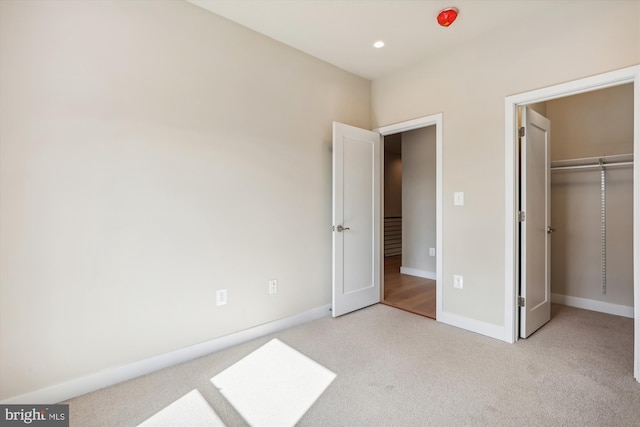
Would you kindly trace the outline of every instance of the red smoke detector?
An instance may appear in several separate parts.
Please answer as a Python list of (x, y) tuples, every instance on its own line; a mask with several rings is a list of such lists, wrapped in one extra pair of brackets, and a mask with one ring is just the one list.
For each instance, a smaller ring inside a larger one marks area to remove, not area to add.
[(444, 27), (450, 26), (456, 19), (458, 15), (458, 8), (452, 7), (441, 10), (437, 16), (437, 20), (439, 24)]

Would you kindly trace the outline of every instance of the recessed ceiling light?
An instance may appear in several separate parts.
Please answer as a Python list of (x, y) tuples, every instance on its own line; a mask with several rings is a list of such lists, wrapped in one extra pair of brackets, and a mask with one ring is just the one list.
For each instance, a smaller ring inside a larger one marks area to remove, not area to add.
[(386, 44), (382, 41), (377, 41), (372, 45), (376, 48), (381, 48)]

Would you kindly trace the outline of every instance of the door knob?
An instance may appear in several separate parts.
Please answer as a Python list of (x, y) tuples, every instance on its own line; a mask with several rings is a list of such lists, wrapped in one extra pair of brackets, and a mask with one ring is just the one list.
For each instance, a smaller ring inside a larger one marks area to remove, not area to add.
[(547, 228), (547, 233), (550, 234), (556, 231), (555, 228), (553, 228), (549, 226)]
[(343, 227), (342, 225), (338, 225), (337, 227), (337, 231), (340, 232), (345, 231), (351, 229), (348, 227)]

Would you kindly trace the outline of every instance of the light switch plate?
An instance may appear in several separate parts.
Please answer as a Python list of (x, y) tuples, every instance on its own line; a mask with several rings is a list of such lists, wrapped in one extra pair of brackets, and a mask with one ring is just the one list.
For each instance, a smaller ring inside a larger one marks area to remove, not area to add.
[(464, 205), (464, 192), (454, 192), (454, 205), (456, 206), (460, 206)]
[(463, 289), (463, 276), (461, 275), (455, 275), (453, 276), (454, 288), (459, 289)]

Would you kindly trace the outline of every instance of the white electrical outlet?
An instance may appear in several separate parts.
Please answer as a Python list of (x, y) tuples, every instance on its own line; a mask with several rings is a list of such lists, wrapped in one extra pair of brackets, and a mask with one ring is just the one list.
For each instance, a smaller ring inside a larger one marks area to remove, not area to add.
[(429, 248), (429, 256), (434, 256), (436, 255), (436, 251), (435, 248)]
[(454, 288), (459, 289), (463, 289), (463, 276), (461, 275), (454, 275), (453, 278), (453, 284)]
[(273, 279), (274, 280), (269, 280), (269, 294), (276, 294), (278, 291), (278, 284), (277, 280)]
[(225, 289), (221, 290), (217, 290), (216, 293), (216, 304), (217, 306), (226, 305), (227, 303), (227, 291), (228, 290)]

